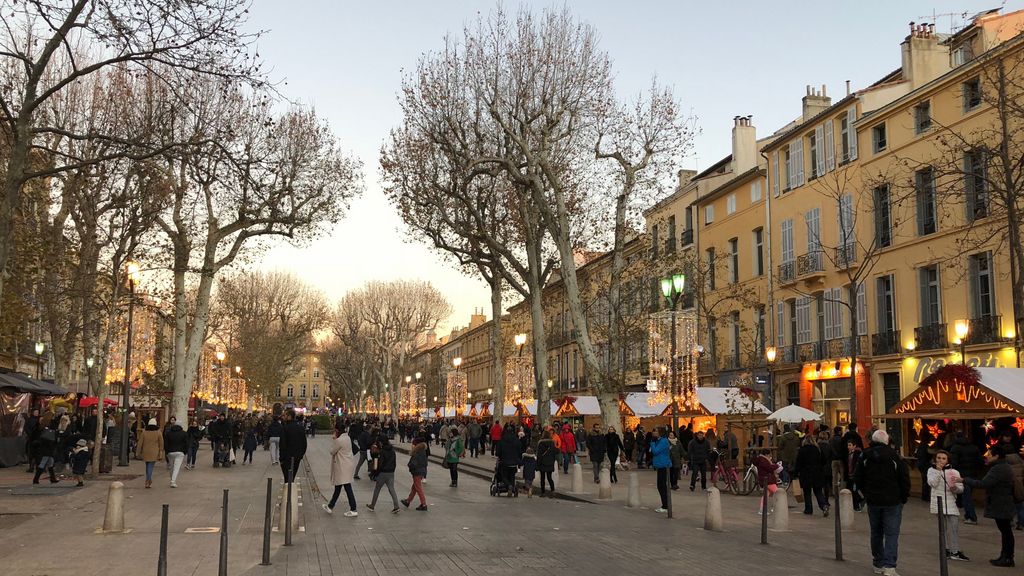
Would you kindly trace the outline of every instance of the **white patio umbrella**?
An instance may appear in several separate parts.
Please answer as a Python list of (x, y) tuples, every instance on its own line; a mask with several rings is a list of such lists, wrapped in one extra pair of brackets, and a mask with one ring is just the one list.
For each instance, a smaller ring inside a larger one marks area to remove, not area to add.
[(773, 412), (767, 419), (788, 423), (799, 423), (805, 421), (817, 421), (822, 419), (822, 415), (810, 410), (794, 404), (792, 404)]

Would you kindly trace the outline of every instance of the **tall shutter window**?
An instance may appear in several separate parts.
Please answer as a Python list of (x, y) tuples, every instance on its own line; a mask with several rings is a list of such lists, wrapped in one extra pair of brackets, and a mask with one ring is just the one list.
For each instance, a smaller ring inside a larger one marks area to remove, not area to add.
[(824, 308), (825, 322), (824, 324), (825, 332), (822, 338), (827, 341), (835, 338), (834, 329), (835, 303), (833, 299), (833, 289), (827, 289), (824, 293), (822, 304)]
[(776, 345), (779, 349), (785, 346), (785, 301), (780, 301), (776, 303), (777, 311), (777, 334)]
[(794, 188), (803, 185), (805, 181), (804, 179), (805, 161), (803, 153), (803, 141), (801, 137), (793, 143), (795, 154), (792, 160), (795, 170), (795, 181), (793, 185)]
[(825, 122), (823, 135), (824, 139), (824, 153), (825, 157), (826, 171), (831, 171), (835, 169), (835, 152), (834, 129), (834, 124), (831, 118)]
[(847, 111), (849, 147), (850, 160), (856, 160), (858, 155), (857, 148), (857, 133), (854, 127), (854, 123), (856, 119), (856, 112), (855, 108), (852, 108)]
[(843, 338), (845, 334), (844, 326), (845, 324), (845, 312), (847, 308), (844, 304), (844, 296), (845, 290), (842, 288), (833, 288), (833, 295), (834, 310), (833, 317), (833, 330), (834, 338)]
[(775, 198), (780, 195), (780, 189), (779, 184), (780, 180), (779, 167), (779, 155), (778, 151), (772, 152), (772, 172), (773, 176), (772, 181), (772, 192)]
[(795, 259), (794, 250), (793, 225), (793, 219), (786, 219), (781, 222), (781, 254), (783, 263), (787, 263), (791, 262)]
[(868, 328), (867, 309), (865, 284), (862, 282), (858, 284), (856, 294), (856, 314), (857, 334), (862, 336), (868, 334)]
[(805, 344), (811, 342), (810, 302), (810, 297), (802, 297), (797, 299), (796, 303), (797, 325), (796, 344)]
[(851, 194), (846, 194), (840, 197), (838, 215), (839, 246), (842, 247), (854, 241), (853, 234), (853, 220), (854, 216), (853, 209), (853, 198)]
[(786, 160), (787, 178), (787, 184), (786, 188), (790, 189), (794, 188), (798, 185), (796, 181), (796, 142), (791, 142), (788, 146), (788, 154)]
[(813, 208), (805, 213), (805, 219), (807, 230), (807, 248), (809, 253), (819, 252), (821, 249), (820, 226), (820, 208)]
[(815, 173), (818, 177), (825, 173), (825, 147), (824, 126), (818, 126), (815, 130), (815, 140), (816, 144), (815, 149), (815, 158), (813, 159), (816, 168)]

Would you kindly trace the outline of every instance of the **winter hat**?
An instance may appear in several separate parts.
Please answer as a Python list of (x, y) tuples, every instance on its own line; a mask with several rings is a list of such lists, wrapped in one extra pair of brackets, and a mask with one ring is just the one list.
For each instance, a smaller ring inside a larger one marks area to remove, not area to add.
[(88, 443), (85, 439), (80, 439), (76, 442), (76, 446), (81, 447), (87, 447)]
[(884, 430), (879, 429), (874, 432), (871, 437), (871, 440), (876, 443), (883, 444), (888, 444), (889, 440), (889, 434)]
[(158, 426), (157, 421), (155, 418), (151, 418), (148, 422), (148, 426)]

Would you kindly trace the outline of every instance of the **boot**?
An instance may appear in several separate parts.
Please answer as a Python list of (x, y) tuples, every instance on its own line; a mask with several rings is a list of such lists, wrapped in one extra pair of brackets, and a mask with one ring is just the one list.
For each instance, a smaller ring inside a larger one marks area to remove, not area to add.
[(534, 487), (530, 486), (527, 489), (527, 496), (528, 498), (532, 498), (533, 488)]
[(38, 467), (35, 471), (35, 472), (32, 484), (39, 484), (39, 480), (43, 472), (43, 470), (39, 468)]
[(53, 467), (49, 467), (48, 470), (49, 475), (50, 483), (55, 483), (59, 482), (55, 474), (55, 471)]

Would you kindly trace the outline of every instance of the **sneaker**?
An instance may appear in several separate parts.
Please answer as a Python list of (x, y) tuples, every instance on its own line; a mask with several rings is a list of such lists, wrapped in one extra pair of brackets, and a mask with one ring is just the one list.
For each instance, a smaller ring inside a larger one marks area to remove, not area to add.
[(392, 511), (393, 514), (398, 514), (400, 511), (400, 509), (396, 507)]
[(880, 567), (873, 567), (873, 574), (884, 574), (884, 568)]
[(83, 487), (84, 485), (84, 483), (83, 482), (79, 482), (75, 485), (78, 487)]
[(417, 511), (427, 511), (428, 509), (429, 508), (425, 505), (421, 505), (416, 508)]
[(401, 502), (401, 504), (406, 508), (408, 508), (410, 504), (409, 500), (403, 499), (399, 501)]
[(333, 510), (327, 503), (323, 504), (322, 505), (323, 510), (329, 514), (333, 514)]
[(969, 561), (970, 559), (960, 551), (949, 554), (948, 557), (953, 560), (964, 561)]
[(882, 574), (885, 576), (900, 576), (897, 571), (895, 567), (885, 567), (887, 568), (883, 568), (883, 570)]
[(658, 507), (660, 508), (655, 509), (654, 511), (657, 513), (666, 513), (667, 511), (667, 509)]
[(374, 511), (374, 505), (372, 504), (366, 504), (366, 506), (370, 511)]
[(173, 482), (171, 484), (170, 482), (170, 487), (173, 488), (177, 488), (177, 484)]
[(360, 476), (356, 475), (355, 475), (352, 477), (356, 480), (360, 480), (361, 479)]
[(822, 511), (823, 515), (825, 518), (829, 517), (829, 507), (825, 507)]
[(1014, 567), (1015, 565), (1013, 558), (1006, 559), (1008, 558), (998, 558), (990, 560), (990, 562), (993, 566), (1002, 567)]
[(344, 512), (343, 516), (348, 517), (354, 517), (358, 516), (358, 512), (351, 510)]
[(966, 525), (977, 525), (977, 520), (975, 519), (965, 519), (963, 523)]

